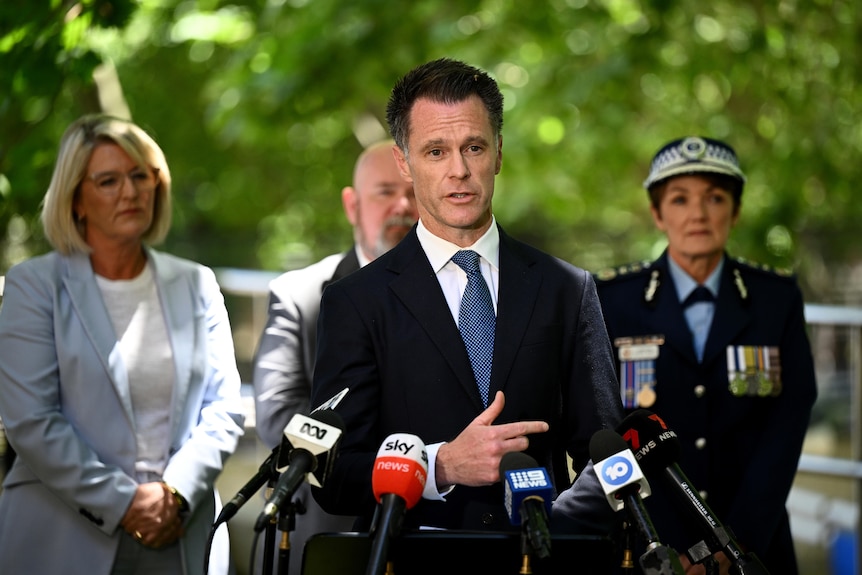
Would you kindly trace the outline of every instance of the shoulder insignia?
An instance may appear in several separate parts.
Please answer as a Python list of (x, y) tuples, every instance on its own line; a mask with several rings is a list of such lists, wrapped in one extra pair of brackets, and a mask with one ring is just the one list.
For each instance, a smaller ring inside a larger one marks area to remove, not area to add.
[(790, 278), (794, 276), (794, 271), (789, 268), (777, 268), (769, 266), (769, 265), (751, 261), (744, 258), (735, 258), (735, 261), (739, 264), (753, 270), (763, 272), (781, 277)]
[(599, 271), (595, 274), (596, 279), (603, 281), (611, 280), (618, 275), (616, 268), (606, 268)]
[(745, 304), (748, 300), (748, 290), (741, 276), (740, 272), (738, 268), (733, 269), (734, 280), (734, 284), (736, 287), (741, 299)]
[(628, 263), (615, 267), (602, 269), (594, 274), (594, 276), (597, 280), (608, 281), (617, 278), (621, 278), (643, 272), (651, 266), (652, 262), (648, 261), (642, 261), (638, 262)]
[(644, 292), (644, 302), (653, 308), (655, 305), (655, 296), (660, 284), (660, 271), (657, 269), (652, 269), (649, 282)]

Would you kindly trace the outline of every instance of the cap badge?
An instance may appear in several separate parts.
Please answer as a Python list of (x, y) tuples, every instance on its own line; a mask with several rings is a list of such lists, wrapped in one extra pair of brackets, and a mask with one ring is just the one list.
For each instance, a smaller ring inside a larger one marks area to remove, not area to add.
[(680, 153), (686, 158), (690, 160), (695, 160), (703, 157), (707, 150), (707, 143), (702, 138), (696, 137), (688, 137), (680, 144)]

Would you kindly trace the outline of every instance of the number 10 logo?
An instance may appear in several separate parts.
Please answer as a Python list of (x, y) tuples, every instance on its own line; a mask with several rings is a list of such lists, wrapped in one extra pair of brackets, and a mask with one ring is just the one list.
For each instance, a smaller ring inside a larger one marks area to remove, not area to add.
[(619, 456), (614, 456), (606, 460), (602, 468), (602, 474), (608, 484), (615, 486), (625, 484), (631, 478), (633, 470), (633, 466), (625, 457)]

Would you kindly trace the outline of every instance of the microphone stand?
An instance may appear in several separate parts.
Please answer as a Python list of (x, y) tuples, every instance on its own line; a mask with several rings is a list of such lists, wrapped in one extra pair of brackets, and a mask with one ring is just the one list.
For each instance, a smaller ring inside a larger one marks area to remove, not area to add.
[(521, 567), (519, 571), (519, 575), (530, 575), (533, 573), (531, 564), (532, 552), (532, 545), (530, 541), (530, 538), (526, 524), (522, 524), (521, 529), (521, 552), (522, 558)]
[(640, 563), (645, 575), (683, 575), (683, 571), (677, 554), (672, 548), (656, 542), (649, 545), (646, 552), (640, 556)]
[(708, 546), (704, 540), (702, 540), (689, 548), (686, 554), (692, 564), (702, 564), (705, 568), (706, 575), (719, 575), (719, 566)]
[(281, 532), (281, 539), (279, 545), (279, 575), (288, 575), (288, 571), (291, 549), (289, 538), (289, 533), (295, 530), (296, 520), (296, 515), (305, 513), (306, 509), (301, 499), (296, 498), (291, 502), (284, 511), (280, 513), (279, 518), (278, 528)]
[(637, 497), (627, 496), (624, 501), (626, 510), (632, 520), (638, 527), (647, 544), (646, 550), (640, 557), (640, 564), (645, 575), (684, 575), (684, 571), (677, 553), (670, 547), (660, 543), (641, 500)]
[[(276, 522), (271, 521), (266, 524), (264, 535), (264, 547), (262, 567), (262, 575), (273, 574), (275, 551)], [(269, 499), (271, 493), (275, 486), (276, 478), (271, 478), (268, 483), (266, 498)]]
[(623, 554), (620, 566), (624, 573), (633, 573), (635, 565), (633, 558), (633, 543), (634, 536), (631, 524), (627, 521), (623, 521), (622, 528), (622, 542), (623, 546), (622, 553)]
[(388, 553), (391, 540), (400, 534), (404, 513), (406, 509), (406, 501), (398, 495), (390, 494), (384, 494), (381, 499), (382, 508), (378, 508), (379, 515), (377, 517), (376, 525), (371, 534), (374, 534), (366, 575), (378, 575), (392, 573), (393, 567), (388, 559)]
[(279, 510), (278, 521), (272, 520), (265, 526), (264, 553), (261, 575), (273, 574), (275, 566), (275, 542), (277, 531), (281, 532), (278, 548), (277, 563), (277, 575), (288, 575), (291, 548), (288, 534), (295, 529), (296, 519), (296, 514), (303, 514), (306, 510), (302, 501), (297, 499), (290, 502), (283, 510)]

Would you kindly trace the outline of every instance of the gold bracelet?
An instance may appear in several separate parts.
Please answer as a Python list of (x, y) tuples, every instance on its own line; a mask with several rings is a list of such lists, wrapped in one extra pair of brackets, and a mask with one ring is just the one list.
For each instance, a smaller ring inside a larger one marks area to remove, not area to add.
[(189, 510), (189, 505), (186, 499), (179, 493), (177, 489), (172, 486), (168, 484), (163, 482), (163, 483), (168, 490), (174, 497), (177, 503), (180, 512), (185, 512)]

